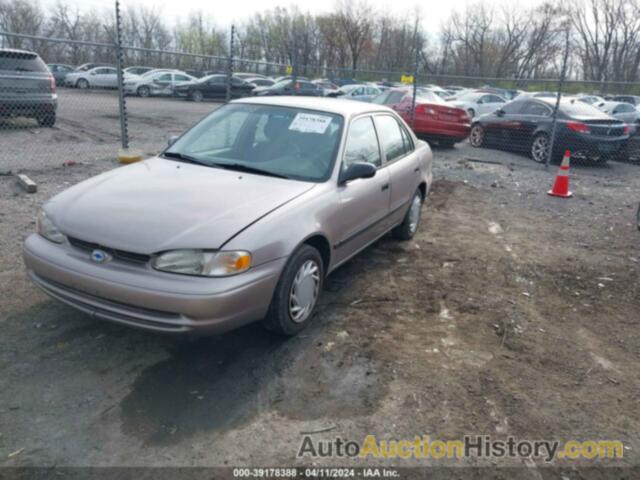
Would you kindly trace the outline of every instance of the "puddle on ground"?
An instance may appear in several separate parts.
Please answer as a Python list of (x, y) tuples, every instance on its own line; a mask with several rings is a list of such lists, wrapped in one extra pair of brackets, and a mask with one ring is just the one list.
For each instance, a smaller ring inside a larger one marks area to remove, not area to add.
[(261, 412), (274, 411), (281, 416), (302, 420), (371, 414), (387, 391), (376, 363), (369, 359), (353, 356), (346, 347), (327, 352), (321, 346), (327, 329), (320, 325), (311, 328), (300, 336), (289, 340), (269, 333), (257, 324), (220, 336), (174, 345), (170, 358), (145, 368), (133, 383), (131, 391), (121, 402), (122, 429), (125, 434), (137, 437), (148, 444), (172, 444), (199, 431), (222, 432), (245, 425)]

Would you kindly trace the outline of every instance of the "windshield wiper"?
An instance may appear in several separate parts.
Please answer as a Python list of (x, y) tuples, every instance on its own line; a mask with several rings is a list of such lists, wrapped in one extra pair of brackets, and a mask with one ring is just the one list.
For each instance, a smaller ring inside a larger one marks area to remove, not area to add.
[(201, 161), (194, 157), (177, 152), (164, 152), (161, 156), (172, 159), (175, 159), (189, 163), (211, 167), (214, 166), (210, 163)]
[(289, 179), (288, 176), (269, 171), (268, 171), (238, 163), (229, 164), (223, 163), (216, 163), (215, 165), (225, 169), (240, 171), (274, 177), (278, 178)]

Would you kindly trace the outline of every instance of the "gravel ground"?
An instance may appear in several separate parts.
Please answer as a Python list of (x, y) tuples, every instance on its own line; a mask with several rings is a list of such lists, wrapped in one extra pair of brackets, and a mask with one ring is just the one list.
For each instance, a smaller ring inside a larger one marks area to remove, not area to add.
[[(120, 147), (120, 124), (117, 92), (106, 90), (84, 91), (63, 88), (58, 90), (58, 101), (57, 124), (52, 128), (39, 128), (35, 120), (19, 119), (0, 121), (0, 141), (3, 146), (0, 152), (0, 172), (47, 168), (61, 165), (67, 161), (96, 161), (116, 158)], [(179, 98), (156, 97), (152, 98), (127, 97), (128, 129), (131, 147), (145, 154), (154, 154), (164, 148), (169, 137), (180, 133), (220, 105), (212, 102), (195, 103)]]
[[(156, 336), (97, 321), (48, 298), (27, 281), (20, 260), (20, 243), (33, 229), (37, 206), (59, 190), (116, 165), (107, 161), (29, 171), (41, 187), (36, 195), (21, 193), (12, 177), (0, 177), (0, 290), (4, 293), (0, 311), (3, 333), (0, 340), (0, 466), (138, 466), (309, 465), (312, 460), (295, 458), (304, 431), (329, 430), (314, 437), (328, 440), (337, 436), (360, 441), (367, 433), (388, 439), (428, 434), (442, 439), (458, 439), (467, 434), (534, 439), (621, 439), (626, 446), (623, 460), (556, 462), (563, 471), (523, 468), (500, 478), (611, 478), (610, 466), (638, 466), (640, 446), (640, 354), (639, 233), (634, 224), (640, 189), (637, 165), (611, 162), (607, 167), (573, 167), (570, 173), (574, 197), (568, 201), (546, 196), (557, 167), (547, 170), (520, 156), (489, 150), (476, 150), (464, 144), (450, 150), (435, 150), (435, 181), (417, 238), (404, 244), (385, 237), (334, 273), (328, 280), (315, 324), (296, 339), (282, 340), (254, 325), (222, 336), (189, 341)], [(543, 467), (541, 460), (470, 459), (461, 461), (410, 460), (378, 463), (397, 465), (461, 465)], [(362, 460), (317, 459), (315, 465), (365, 465)]]

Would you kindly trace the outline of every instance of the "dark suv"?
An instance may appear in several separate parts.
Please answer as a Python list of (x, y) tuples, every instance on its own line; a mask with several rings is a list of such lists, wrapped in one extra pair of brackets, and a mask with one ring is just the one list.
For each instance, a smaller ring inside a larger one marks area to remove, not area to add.
[(35, 118), (40, 126), (52, 127), (56, 121), (57, 97), (54, 78), (44, 62), (36, 53), (28, 51), (11, 49), (0, 49), (0, 118), (21, 117), (19, 116)]

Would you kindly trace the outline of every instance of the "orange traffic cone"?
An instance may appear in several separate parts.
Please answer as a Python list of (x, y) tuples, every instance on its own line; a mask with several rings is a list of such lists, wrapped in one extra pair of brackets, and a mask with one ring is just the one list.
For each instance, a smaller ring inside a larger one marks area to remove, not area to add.
[(570, 158), (571, 154), (569, 150), (564, 152), (564, 156), (552, 188), (548, 193), (549, 195), (564, 198), (568, 198), (572, 196), (572, 192), (569, 189), (569, 178)]

